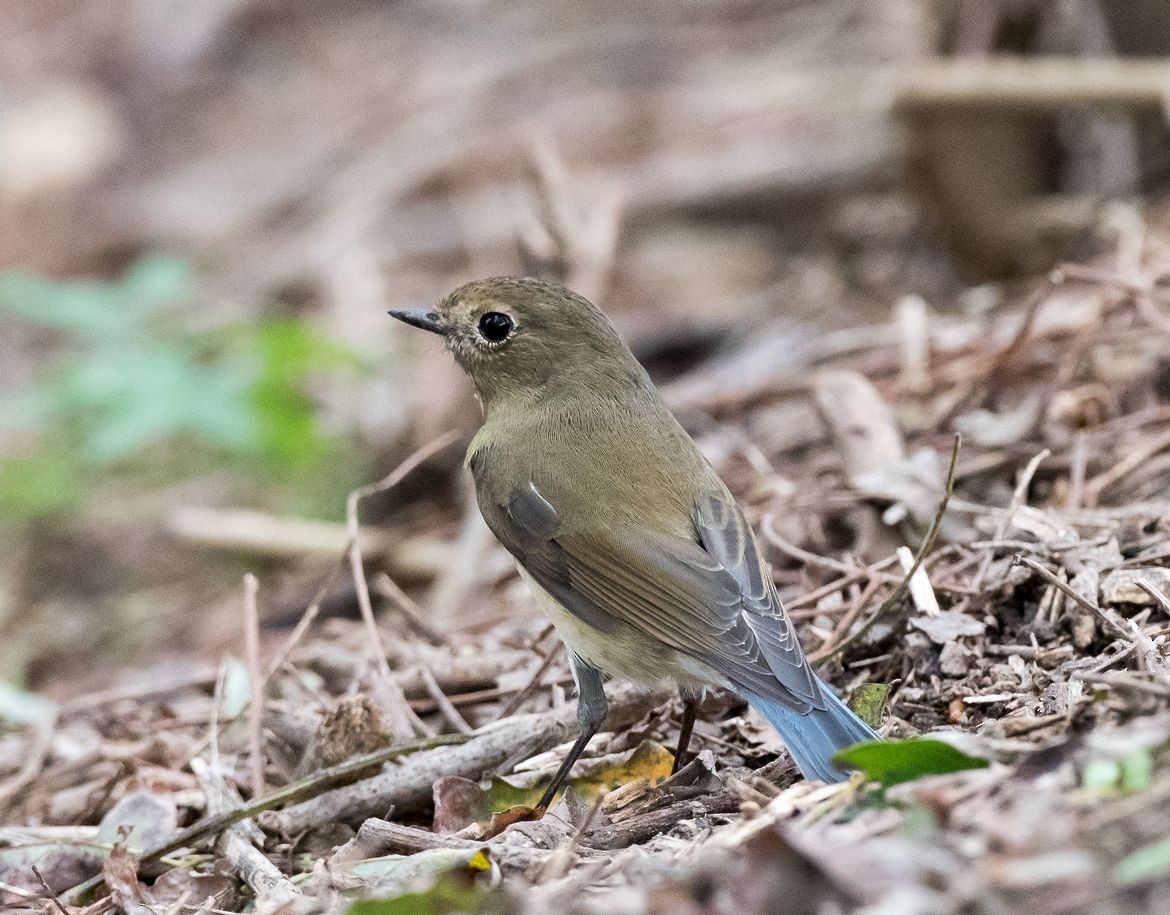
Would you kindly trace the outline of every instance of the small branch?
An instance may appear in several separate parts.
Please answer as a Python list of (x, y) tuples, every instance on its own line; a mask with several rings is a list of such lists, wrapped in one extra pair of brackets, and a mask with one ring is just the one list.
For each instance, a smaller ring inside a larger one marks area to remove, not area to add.
[(1165, 614), (1170, 615), (1170, 599), (1146, 577), (1138, 577), (1134, 583), (1153, 599), (1156, 605), (1160, 607)]
[(1103, 491), (1148, 462), (1154, 455), (1170, 447), (1170, 433), (1163, 433), (1152, 438), (1127, 452), (1124, 458), (1106, 470), (1091, 479), (1085, 484), (1084, 497), (1087, 504), (1091, 507), (1097, 506)]
[[(253, 844), (262, 835), (255, 825), (241, 821), (225, 829), (217, 843), (219, 849), (233, 866), (242, 879), (257, 895), (268, 894), (287, 898), (300, 895), (299, 889)], [(191, 761), (191, 767), (207, 800), (207, 808), (210, 812), (221, 814), (241, 806), (242, 800), (205, 761), (197, 758)]]
[(70, 915), (61, 900), (48, 883), (39, 868), (35, 865), (31, 865), (31, 869), (34, 875), (43, 888), (48, 898), (61, 915)]
[[(191, 848), (199, 842), (241, 821), (278, 807), (311, 799), (338, 786), (368, 776), (372, 770), (379, 769), (387, 762), (416, 753), (464, 743), (469, 739), (463, 735), (444, 735), (384, 749), (352, 759), (304, 778), (231, 811), (207, 817), (181, 830), (165, 842), (144, 853), (140, 859), (140, 865), (157, 861), (185, 848)], [(64, 896), (67, 901), (76, 900), (105, 882), (99, 875), (74, 887)]]
[[(514, 759), (525, 758), (558, 744), (576, 723), (576, 711), (572, 704), (546, 712), (519, 716), (481, 728), (471, 739), (462, 738), (459, 745), (416, 755), (374, 777), (330, 791), (266, 818), (265, 825), (290, 836), (318, 823), (355, 820), (384, 814), (391, 807), (400, 812), (408, 812), (431, 802), (434, 779), (446, 774), (476, 779)], [(649, 708), (665, 700), (667, 693), (638, 691), (632, 687), (621, 687), (611, 696), (607, 728), (619, 729), (633, 723)]]
[(588, 833), (606, 797), (606, 793), (603, 789), (597, 794), (581, 822), (571, 835), (553, 851), (542, 866), (539, 876), (535, 882), (544, 883), (559, 879), (567, 873), (572, 865), (574, 855), (580, 844), (583, 836)]
[[(1044, 449), (1032, 457), (1019, 476), (1007, 509), (1000, 519), (992, 539), (996, 541), (1003, 540), (1011, 526), (1015, 514), (1026, 502), (1027, 491), (1041, 463), (1052, 454), (1049, 449)], [(994, 551), (988, 550), (984, 555), (979, 568), (971, 583), (976, 592), (980, 589), (994, 559)]]
[[(563, 644), (558, 640), (554, 640), (544, 650), (541, 663), (528, 681), (504, 707), (498, 716), (500, 720), (505, 719), (514, 714), (535, 691), (539, 685), (541, 679), (555, 660)], [(553, 628), (550, 624), (536, 640), (536, 643), (544, 639)]]
[(262, 797), (266, 792), (264, 775), (265, 761), (263, 749), (264, 678), (261, 666), (259, 642), (258, 581), (255, 575), (249, 573), (244, 576), (245, 601), (244, 628), (245, 651), (249, 673), (250, 690), (249, 731), (249, 752), (252, 766), (251, 783), (253, 797)]
[(1033, 571), (1079, 606), (1088, 611), (1106, 628), (1116, 636), (1133, 644), (1133, 634), (1096, 604), (1086, 598), (1036, 560), (1018, 554), (1013, 560), (1013, 565), (1022, 565)]
[[(924, 567), (920, 566), (909, 581), (909, 589), (912, 601), (919, 612), (929, 616), (936, 616), (940, 614), (941, 610), (930, 580)], [(909, 572), (914, 566), (914, 556), (907, 547), (901, 546), (896, 549), (896, 554), (904, 572)]]
[(440, 646), (450, 644), (445, 635), (430, 624), (418, 604), (385, 572), (379, 572), (373, 577), (372, 586), (375, 591), (396, 605), (399, 611), (406, 619), (409, 625), (433, 645)]
[(1170, 65), (1162, 61), (1097, 57), (1087, 58), (1034, 56), (989, 58), (959, 57), (939, 60), (912, 70), (895, 101), (895, 110), (905, 114), (947, 114), (961, 110), (1030, 111), (1075, 108), (1166, 108), (1170, 97)]
[(430, 670), (425, 664), (419, 664), (419, 671), (429, 695), (444, 718), (461, 734), (472, 735), (474, 731), (443, 691)]
[(375, 494), (389, 490), (430, 457), (456, 440), (458, 433), (451, 431), (418, 449), (382, 480), (353, 490), (347, 498), (346, 509), (348, 540), (346, 549), (363, 622), (367, 630), (370, 658), (377, 675), (388, 726), (395, 741), (407, 739), (427, 729), (411, 710), (401, 689), (390, 671), (373, 611), (368, 582), (365, 575), (359, 543), (358, 508), (361, 500)]
[(955, 435), (945, 483), (944, 492), (929, 529), (915, 557), (913, 565), (905, 574), (902, 580), (896, 588), (861, 626), (831, 649), (809, 657), (810, 664), (818, 665), (838, 654), (862, 637), (874, 624), (894, 607), (907, 594), (912, 579), (933, 547), (954, 488), (961, 436)]
[[(251, 558), (283, 560), (316, 559), (327, 560), (347, 553), (349, 533), (344, 524), (278, 516), (257, 511), (184, 506), (173, 511), (167, 518), (168, 531), (175, 537), (200, 547), (231, 552)], [(442, 573), (449, 563), (451, 550), (446, 541), (424, 536), (411, 537), (405, 540), (394, 539), (387, 533), (372, 527), (360, 527), (359, 546), (364, 557), (378, 556), (392, 575), (401, 580), (427, 581)]]

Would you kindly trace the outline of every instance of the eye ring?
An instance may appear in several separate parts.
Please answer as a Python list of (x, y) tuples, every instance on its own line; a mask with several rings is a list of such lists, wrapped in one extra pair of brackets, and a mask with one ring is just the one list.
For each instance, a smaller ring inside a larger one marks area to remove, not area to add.
[(498, 343), (506, 339), (512, 332), (515, 326), (511, 317), (501, 312), (487, 312), (480, 317), (478, 324), (479, 333), (487, 342)]

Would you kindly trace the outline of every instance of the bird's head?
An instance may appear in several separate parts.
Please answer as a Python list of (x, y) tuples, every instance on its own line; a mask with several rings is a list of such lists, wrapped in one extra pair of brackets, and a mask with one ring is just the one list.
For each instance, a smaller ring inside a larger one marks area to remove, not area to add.
[(506, 401), (534, 401), (554, 391), (593, 396), (605, 395), (624, 396), (632, 385), (639, 390), (650, 384), (647, 377), (603, 313), (585, 298), (563, 287), (531, 278), (499, 277), (470, 282), (448, 295), (436, 308), (394, 309), (389, 314), (408, 324), (441, 335), (449, 351), (471, 379), (486, 409)]

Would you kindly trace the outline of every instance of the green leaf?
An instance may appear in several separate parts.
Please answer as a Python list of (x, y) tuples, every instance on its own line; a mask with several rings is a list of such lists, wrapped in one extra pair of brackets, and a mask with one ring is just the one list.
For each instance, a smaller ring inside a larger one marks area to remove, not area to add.
[(1170, 837), (1135, 850), (1119, 861), (1114, 868), (1113, 875), (1115, 882), (1121, 885), (1129, 885), (1160, 877), (1170, 872)]
[(302, 322), (283, 320), (244, 326), (260, 368), (250, 388), (250, 402), (255, 411), (262, 451), (277, 472), (308, 466), (325, 457), (327, 443), (319, 430), (313, 403), (304, 390), (312, 372), (342, 367), (352, 368), (356, 362), (348, 351), (318, 334)]
[[(363, 869), (376, 880), (375, 893), (390, 891), (390, 898), (371, 898), (354, 900), (344, 915), (453, 915), (460, 912), (469, 915), (500, 915), (509, 910), (505, 896), (496, 883), (498, 876), (485, 849), (468, 852), (437, 849), (406, 857), (397, 856), (361, 862), (354, 868), (354, 876), (362, 876)], [(428, 890), (394, 893), (393, 888), (402, 876), (409, 882), (419, 879), (426, 881), (429, 863), (418, 866), (416, 859), (423, 860), (431, 857), (443, 870)], [(402, 868), (402, 875), (394, 874), (397, 868)]]
[(1142, 748), (1137, 748), (1126, 754), (1122, 761), (1122, 768), (1121, 787), (1128, 791), (1137, 791), (1149, 787), (1153, 778), (1153, 757), (1149, 750)]
[(197, 466), (244, 458), (248, 472), (279, 480), (285, 499), (290, 492), (319, 514), (321, 504), (336, 505), (364, 474), (342, 437), (323, 433), (308, 385), (316, 372), (362, 368), (353, 354), (300, 320), (244, 321), (193, 332), (181, 307), (191, 301), (194, 285), (190, 269), (183, 261), (148, 257), (130, 266), (119, 281), (56, 282), (24, 274), (0, 274), (0, 308), (31, 322), (71, 334), (72, 338), (47, 350), (33, 381), (0, 397), (0, 498), (0, 514), (15, 518), (33, 517), (72, 506), (86, 485), (105, 482), (128, 468), (154, 467), (160, 481), (173, 479)]
[(1097, 758), (1088, 760), (1082, 772), (1082, 787), (1089, 791), (1100, 792), (1115, 789), (1122, 778), (1122, 764), (1118, 760)]
[(126, 315), (118, 306), (110, 285), (91, 281), (57, 283), (26, 274), (11, 273), (0, 275), (0, 307), (32, 323), (88, 335), (106, 335), (122, 331), (126, 324)]
[(117, 290), (123, 307), (139, 313), (148, 313), (182, 301), (190, 296), (193, 284), (190, 267), (184, 262), (168, 258), (147, 257), (131, 265), (125, 274)]
[(0, 274), (0, 307), (30, 322), (69, 331), (92, 338), (118, 339), (127, 336), (144, 336), (142, 317), (189, 297), (191, 286), (190, 268), (180, 260), (147, 257), (131, 266), (119, 283), (90, 280), (58, 282), (22, 273)]
[(832, 759), (835, 764), (864, 772), (869, 780), (878, 782), (885, 788), (927, 775), (943, 774), (972, 769), (985, 768), (990, 764), (985, 760), (970, 756), (941, 741), (926, 739), (871, 741), (857, 744), (837, 752)]
[(65, 448), (57, 450), (45, 449), (42, 453), (32, 456), (0, 457), (0, 518), (17, 521), (50, 515), (69, 509), (79, 501), (81, 494), (80, 469), (77, 464), (75, 451)]
[(859, 686), (851, 692), (847, 703), (850, 709), (869, 725), (875, 728), (881, 723), (882, 715), (889, 691), (889, 685), (884, 683), (867, 683)]

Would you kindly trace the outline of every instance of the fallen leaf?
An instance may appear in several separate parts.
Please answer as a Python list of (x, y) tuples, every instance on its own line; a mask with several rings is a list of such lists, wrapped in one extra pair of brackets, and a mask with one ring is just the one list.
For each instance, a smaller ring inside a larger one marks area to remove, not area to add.
[(1100, 584), (1101, 598), (1103, 604), (1131, 604), (1143, 606), (1155, 606), (1156, 600), (1136, 583), (1141, 579), (1145, 579), (1155, 588), (1166, 595), (1170, 595), (1170, 569), (1155, 567), (1119, 569), (1109, 573)]
[(176, 831), (178, 819), (176, 806), (171, 796), (147, 791), (134, 791), (121, 798), (102, 819), (97, 838), (98, 842), (107, 844), (122, 843), (130, 853), (137, 854), (148, 848), (161, 844)]
[(455, 874), (471, 880), (484, 880), (491, 885), (499, 881), (499, 870), (486, 848), (468, 849), (435, 848), (409, 855), (391, 855), (357, 861), (347, 869), (347, 873), (361, 881), (359, 891), (362, 895), (379, 896), (390, 898), (429, 889), (442, 877)]
[(961, 637), (979, 636), (987, 629), (984, 623), (959, 611), (950, 610), (934, 616), (918, 616), (910, 619), (910, 624), (926, 634), (934, 643), (942, 645)]
[(1117, 863), (1113, 872), (1114, 881), (1122, 886), (1131, 885), (1162, 876), (1170, 871), (1170, 837), (1142, 847), (1128, 854)]
[(1026, 397), (1018, 404), (1002, 412), (997, 413), (981, 408), (955, 417), (952, 427), (976, 444), (988, 448), (997, 448), (1015, 444), (1028, 435), (1040, 417), (1043, 399), (1037, 392)]
[(139, 883), (137, 875), (137, 861), (122, 844), (114, 845), (102, 868), (102, 874), (115, 906), (126, 915), (154, 915), (149, 907), (154, 902), (147, 890)]
[(544, 809), (523, 805), (516, 805), (492, 814), (490, 821), (479, 837), (479, 841), (487, 841), (497, 836), (510, 826), (517, 823), (539, 820), (544, 814)]
[[(674, 760), (672, 751), (653, 741), (645, 740), (632, 750), (613, 756), (604, 761), (592, 760), (582, 764), (583, 773), (568, 782), (582, 799), (589, 802), (602, 790), (609, 791), (642, 778), (653, 785), (670, 775)], [(511, 777), (495, 777), (487, 790), (487, 810), (495, 814), (515, 806), (534, 807), (540, 800), (548, 783), (546, 778), (531, 779), (527, 772), (518, 785)]]
[(847, 703), (848, 707), (864, 721), (872, 727), (876, 728), (881, 722), (882, 717), (889, 691), (889, 685), (884, 683), (867, 683), (859, 686), (850, 693)]
[(433, 831), (440, 834), (454, 834), (472, 823), (486, 819), (492, 813), (488, 793), (472, 780), (456, 776), (443, 776), (436, 780), (432, 787), (434, 806)]
[(1018, 529), (1030, 534), (1043, 543), (1051, 543), (1067, 544), (1079, 541), (1079, 535), (1075, 529), (1052, 514), (1028, 505), (1020, 505), (1013, 513), (1010, 519), (1010, 527)]

